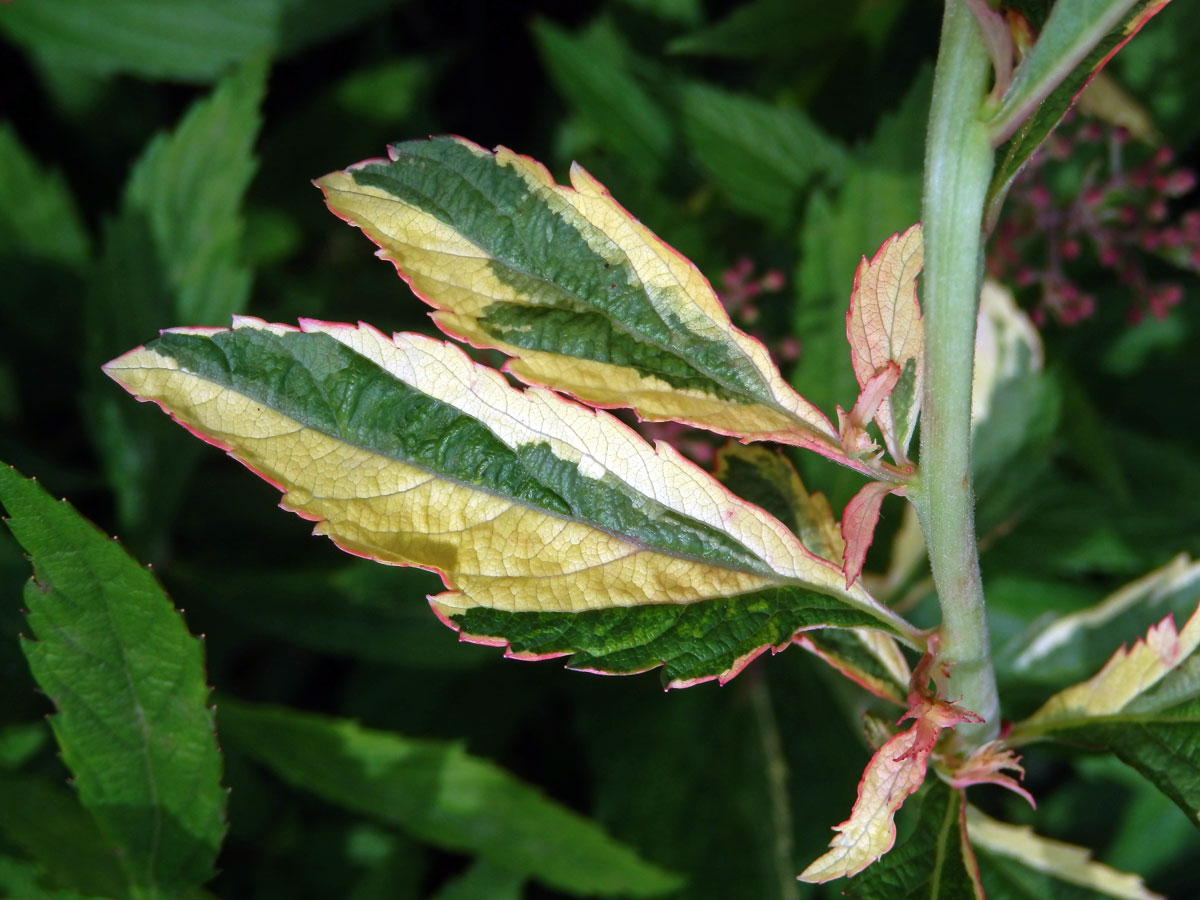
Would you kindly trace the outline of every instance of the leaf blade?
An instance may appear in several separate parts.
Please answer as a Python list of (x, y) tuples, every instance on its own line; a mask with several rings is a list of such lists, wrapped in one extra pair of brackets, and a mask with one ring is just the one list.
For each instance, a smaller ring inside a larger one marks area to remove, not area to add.
[[(416, 334), (386, 338), (371, 328), (304, 321), (299, 329), (240, 318), (233, 329), (183, 329), (109, 363), (106, 372), (138, 397), (154, 400), (195, 433), (232, 454), (285, 492), (283, 506), (317, 522), (317, 529), (348, 551), (392, 564), (421, 566), (439, 572), (452, 591), (434, 600), (442, 616), (457, 620), (476, 607), (517, 614), (564, 614), (755, 598), (781, 590), (806, 628), (819, 623), (803, 610), (819, 606), (831, 624), (874, 625), (920, 642), (913, 628), (874, 601), (858, 583), (846, 589), (839, 568), (809, 553), (785, 526), (728, 491), (665, 445), (652, 448), (618, 421), (539, 389), (516, 391), (498, 373), (472, 363), (455, 347)], [(605, 622), (655, 614), (623, 612)], [(510, 616), (505, 623), (520, 632), (524, 626)]]
[[(982, 880), (991, 895), (999, 866), (1015, 866), (1032, 872), (1023, 875), (1024, 889), (1031, 892), (1024, 896), (1060, 896), (1064, 883), (1090, 891), (1090, 896), (1119, 898), (1123, 900), (1163, 900), (1162, 896), (1148, 890), (1138, 876), (1121, 872), (1091, 859), (1091, 852), (1084, 848), (1040, 836), (1027, 826), (1016, 826), (990, 818), (974, 807), (966, 806), (966, 826), (980, 862)], [(1007, 895), (998, 889), (994, 892), (1002, 898)]]
[(555, 802), (492, 763), (470, 755), (457, 743), (421, 740), (364, 728), (349, 720), (329, 718), (278, 707), (258, 706), (222, 698), (219, 712), (222, 730), (248, 755), (265, 764), (285, 780), (341, 806), (390, 822), (433, 844), (459, 852), (469, 851), (507, 871), (528, 875), (548, 885), (579, 894), (654, 896), (678, 888), (679, 878), (641, 859), (633, 850), (611, 838), (600, 827)]
[(1170, 615), (1154, 626), (1130, 648), (1121, 647), (1094, 677), (1056, 693), (1036, 713), (1014, 726), (1009, 744), (1046, 738), (1106, 748), (1147, 778), (1186, 813), (1193, 825), (1200, 828), (1200, 606), (1181, 630), (1177, 630)]
[(557, 186), (543, 166), (500, 147), (494, 155), (460, 138), (393, 144), (388, 162), (366, 162), (317, 180), (332, 211), (363, 230), (383, 250), (415, 292), (435, 309), (434, 320), (446, 333), (476, 345), (496, 348), (514, 357), (507, 368), (527, 383), (551, 386), (598, 406), (631, 406), (646, 419), (683, 421), (741, 438), (836, 443), (836, 433), (822, 413), (789, 388), (762, 345), (733, 327), (710, 286), (693, 266), (617, 205), (602, 185), (578, 166), (572, 167), (570, 188)]
[(65, 503), (56, 503), (38, 486), (5, 466), (0, 468), (0, 498), (8, 513), (8, 527), (33, 558), (35, 573), (24, 594), (35, 639), (22, 644), (35, 679), (59, 709), (51, 721), (64, 761), (73, 772), (81, 800), (122, 855), (131, 880), (142, 887), (173, 891), (197, 886), (213, 874), (213, 862), (225, 829), (220, 757), (216, 746), (199, 642), (190, 635), (154, 578)]
[(918, 416), (923, 375), (924, 328), (915, 284), (923, 263), (922, 227), (917, 224), (886, 239), (870, 262), (864, 256), (855, 273), (854, 288), (846, 318), (846, 330), (854, 370), (860, 388), (865, 388), (872, 378), (894, 362), (902, 374), (911, 365), (912, 381), (904, 395), (907, 401), (902, 408), (893, 407), (897, 397), (893, 393), (880, 407), (875, 416), (894, 459), (899, 462), (904, 459)]

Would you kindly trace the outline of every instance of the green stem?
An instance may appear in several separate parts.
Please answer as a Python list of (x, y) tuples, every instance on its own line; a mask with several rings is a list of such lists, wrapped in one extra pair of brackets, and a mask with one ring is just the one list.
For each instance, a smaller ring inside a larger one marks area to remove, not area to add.
[(988, 740), (998, 732), (999, 712), (976, 544), (970, 463), (971, 397), (975, 331), (980, 283), (984, 200), (995, 160), (987, 129), (978, 117), (988, 86), (990, 60), (972, 13), (962, 0), (946, 0), (926, 147), (923, 217), (925, 264), (922, 293), (926, 334), (924, 390), (920, 449), (921, 483), (912, 493), (924, 534), (942, 612), (939, 660), (949, 664), (948, 696), (986, 719), (983, 725), (960, 726), (959, 734), (969, 745)]

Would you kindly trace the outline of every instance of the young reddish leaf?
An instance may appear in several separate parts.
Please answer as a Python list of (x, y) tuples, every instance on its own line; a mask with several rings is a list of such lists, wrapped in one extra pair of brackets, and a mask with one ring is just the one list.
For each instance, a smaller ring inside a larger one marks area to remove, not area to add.
[(981, 721), (975, 713), (930, 695), (927, 686), (935, 655), (931, 652), (925, 655), (913, 675), (908, 711), (900, 720), (915, 719), (911, 727), (888, 740), (872, 757), (859, 784), (858, 796), (849, 819), (834, 828), (839, 833), (831, 842), (829, 851), (810, 865), (799, 877), (804, 881), (820, 883), (858, 873), (892, 848), (896, 837), (894, 816), (904, 802), (924, 781), (929, 757), (942, 730), (960, 723)]
[(984, 900), (978, 865), (967, 835), (963, 791), (951, 788), (939, 779), (930, 779), (918, 796), (919, 812), (906, 841), (845, 886), (841, 893), (859, 900)]
[(841, 406), (837, 407), (839, 430), (842, 446), (846, 453), (854, 459), (878, 455), (878, 447), (865, 428), (876, 418), (901, 377), (901, 369), (893, 362), (888, 362), (883, 368), (868, 379), (849, 414), (845, 413)]
[(570, 187), (558, 185), (543, 165), (502, 147), (493, 153), (458, 137), (391, 145), (388, 160), (369, 160), (318, 180), (331, 211), (365, 231), (418, 296), (435, 308), (434, 320), (448, 335), (510, 354), (509, 371), (527, 383), (554, 388), (599, 407), (632, 407), (643, 419), (680, 421), (746, 440), (772, 440), (807, 446), (865, 472), (867, 465), (842, 458), (835, 431), (825, 416), (790, 387), (761, 343), (734, 327), (705, 277), (684, 258), (623, 209), (603, 186), (578, 165), (572, 166)]
[(1039, 836), (1030, 827), (1009, 824), (992, 819), (969, 804), (966, 808), (966, 824), (969, 839), (984, 866), (984, 881), (986, 886), (993, 856), (999, 857), (1011, 864), (1043, 874), (1049, 879), (1042, 889), (1050, 896), (1049, 892), (1061, 890), (1064, 883), (1085, 888), (1096, 894), (1121, 900), (1166, 900), (1162, 896), (1147, 889), (1140, 877), (1118, 871), (1092, 859), (1090, 851), (1081, 847)]
[(808, 866), (799, 876), (800, 880), (812, 883), (821, 883), (858, 873), (892, 848), (896, 835), (894, 816), (904, 801), (921, 786), (925, 777), (928, 753), (916, 752), (917, 729), (915, 725), (906, 731), (894, 736), (877, 751), (866, 768), (858, 788), (858, 796), (850, 818), (833, 829), (839, 833), (829, 845), (832, 849)]
[(578, 666), (629, 673), (680, 660), (673, 684), (728, 676), (768, 647), (786, 647), (799, 629), (826, 625), (881, 626), (920, 646), (924, 637), (856, 584), (847, 589), (839, 567), (810, 553), (787, 527), (756, 506), (744, 502), (666, 444), (653, 447), (620, 421), (541, 389), (519, 390), (451, 345), (411, 333), (388, 338), (369, 327), (302, 321), (300, 329), (240, 318), (233, 329), (178, 329), (108, 364), (106, 372), (141, 399), (154, 400), (197, 435), (223, 448), (285, 492), (283, 506), (317, 522), (316, 530), (350, 552), (394, 565), (413, 565), (437, 571), (452, 590), (433, 599), (436, 614), (477, 641), (511, 645), (514, 655), (537, 657), (575, 653)]
[(1002, 741), (997, 740), (988, 742), (980, 746), (961, 764), (954, 768), (947, 778), (948, 783), (955, 787), (962, 788), (977, 784), (989, 783), (998, 785), (1012, 791), (1025, 799), (1032, 807), (1036, 808), (1036, 803), (1032, 795), (1018, 783), (1018, 779), (1004, 772), (1015, 772), (1018, 778), (1023, 778), (1024, 770), (1020, 763), (1021, 758), (1012, 750), (1005, 747)]
[(857, 381), (863, 389), (872, 378), (893, 362), (902, 374), (910, 364), (913, 381), (904, 406), (897, 408), (891, 401), (883, 403), (875, 417), (893, 459), (899, 464), (905, 461), (907, 448), (917, 421), (921, 392), (924, 332), (915, 284), (923, 262), (922, 230), (919, 224), (886, 240), (870, 262), (864, 257), (858, 266), (846, 322), (846, 331)]
[(869, 482), (860, 489), (845, 507), (841, 527), (845, 546), (843, 558), (846, 586), (851, 584), (860, 576), (867, 552), (872, 542), (883, 499), (887, 494), (903, 492), (903, 487), (884, 482)]

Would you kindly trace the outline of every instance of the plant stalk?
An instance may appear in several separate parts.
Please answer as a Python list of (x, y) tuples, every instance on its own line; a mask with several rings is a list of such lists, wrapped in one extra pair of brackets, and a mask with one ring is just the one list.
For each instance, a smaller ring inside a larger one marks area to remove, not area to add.
[(999, 710), (976, 543), (971, 468), (971, 394), (976, 323), (981, 273), (984, 200), (995, 162), (988, 131), (980, 119), (980, 108), (989, 86), (990, 60), (974, 17), (964, 0), (946, 0), (927, 136), (923, 201), (925, 264), (922, 294), (926, 335), (920, 457), (921, 479), (912, 494), (924, 534), (942, 614), (938, 659), (948, 665), (947, 697), (985, 718), (982, 724), (959, 726), (958, 735), (968, 745), (980, 744), (998, 734)]

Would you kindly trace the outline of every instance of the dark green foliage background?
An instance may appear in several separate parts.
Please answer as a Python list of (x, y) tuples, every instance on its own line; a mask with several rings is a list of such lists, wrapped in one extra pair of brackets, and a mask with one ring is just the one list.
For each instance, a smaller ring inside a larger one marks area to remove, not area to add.
[[(361, 236), (329, 215), (308, 180), (383, 151), (387, 142), (447, 132), (544, 160), (561, 181), (577, 158), (637, 217), (693, 259), (713, 281), (742, 254), (789, 274), (789, 289), (762, 301), (761, 331), (774, 336), (794, 327), (802, 347), (795, 384), (828, 413), (854, 399), (843, 320), (856, 258), (919, 217), (923, 129), (938, 22), (932, 3), (622, 0), (584, 3), (255, 0), (229, 21), (225, 3), (165, 2), (179, 8), (159, 45), (139, 45), (119, 22), (69, 29), (17, 22), (23, 7), (86, 8), (81, 0), (19, 0), (0, 8), (0, 114), (40, 172), (5, 154), (0, 194), (0, 457), (72, 502), (155, 571), (206, 646), (209, 683), (228, 696), (361, 720), (369, 728), (462, 742), (603, 825), (646, 857), (687, 877), (681, 898), (836, 896), (792, 881), (848, 813), (867, 750), (856, 721), (861, 697), (797, 649), (757, 663), (732, 682), (663, 694), (657, 674), (602, 679), (458, 643), (425, 606), (437, 579), (344, 557), (299, 519), (276, 511), (277, 492), (98, 375), (98, 364), (176, 324), (226, 324), (231, 310), (285, 322), (300, 316), (371, 323), (384, 330), (428, 329), (425, 311)], [(994, 424), (981, 465), (984, 565), (1000, 662), (1039, 616), (1083, 607), (1183, 549), (1200, 555), (1199, 365), (1200, 285), (1183, 276), (1186, 298), (1167, 321), (1128, 326), (1121, 286), (1094, 276), (1100, 314), (1072, 330), (1046, 329), (1048, 376), (1009, 399), (1026, 412)], [(210, 891), (221, 898), (375, 898), (560, 896), (463, 857), (431, 849), (386, 823), (343, 810), (272, 775), (233, 744), (224, 747), (230, 828)], [(1091, 845), (1105, 861), (1143, 873), (1158, 892), (1194, 895), (1197, 835), (1175, 807), (1115, 761), (1032, 750), (1025, 758), (1039, 813), (983, 790), (976, 802), (1055, 837)], [(37, 828), (19, 815), (73, 803), (17, 636), (30, 633), (20, 610), (29, 566), (8, 534), (0, 537), (0, 857), (39, 859)], [(1196, 165), (1199, 18), (1179, 0), (1113, 64), (1183, 159)], [(268, 72), (252, 173), (233, 135), (205, 134), (194, 157), (166, 160), (153, 188), (168, 197), (166, 226), (125, 182), (145, 147), (246, 59)], [(1056, 671), (1051, 683), (1007, 680), (1005, 716), (1022, 714), (1084, 671)], [(858, 479), (819, 459), (800, 459), (806, 482), (841, 508)], [(29, 198), (55, 172), (79, 214), (74, 231)], [(202, 265), (174, 276), (160, 246), (164, 227), (177, 246), (209, 246)], [(872, 564), (881, 567), (901, 506), (889, 500)], [(88, 822), (70, 832), (86, 847)]]

